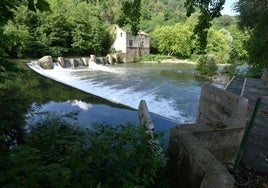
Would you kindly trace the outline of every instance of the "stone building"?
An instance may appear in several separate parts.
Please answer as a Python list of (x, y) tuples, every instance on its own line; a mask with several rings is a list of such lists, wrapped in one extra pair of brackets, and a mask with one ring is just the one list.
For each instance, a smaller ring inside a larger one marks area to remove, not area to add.
[(116, 38), (112, 46), (112, 50), (116, 53), (113, 55), (116, 60), (116, 62), (121, 62), (125, 63), (132, 62), (136, 59), (135, 58), (150, 54), (150, 36), (144, 32), (139, 32), (137, 36), (132, 35), (132, 33), (124, 30), (118, 27), (117, 27), (115, 32)]

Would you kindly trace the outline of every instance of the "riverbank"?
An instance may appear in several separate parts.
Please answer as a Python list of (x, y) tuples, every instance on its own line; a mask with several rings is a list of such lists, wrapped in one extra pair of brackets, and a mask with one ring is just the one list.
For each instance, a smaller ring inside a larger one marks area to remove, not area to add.
[(166, 63), (181, 64), (192, 64), (194, 65), (198, 63), (192, 61), (181, 59), (176, 59), (173, 58), (169, 59), (165, 59), (154, 61), (143, 61), (138, 63), (153, 63), (151, 64), (156, 63)]

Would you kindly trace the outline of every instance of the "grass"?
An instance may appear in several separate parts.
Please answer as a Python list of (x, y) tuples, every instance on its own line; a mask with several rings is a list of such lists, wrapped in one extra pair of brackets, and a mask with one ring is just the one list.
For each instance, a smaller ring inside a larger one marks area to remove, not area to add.
[(138, 58), (134, 61), (137, 62), (141, 63), (144, 62), (155, 62), (159, 63), (161, 60), (166, 59), (174, 59), (174, 57), (173, 56), (169, 56), (161, 54), (148, 54), (150, 55), (146, 55)]

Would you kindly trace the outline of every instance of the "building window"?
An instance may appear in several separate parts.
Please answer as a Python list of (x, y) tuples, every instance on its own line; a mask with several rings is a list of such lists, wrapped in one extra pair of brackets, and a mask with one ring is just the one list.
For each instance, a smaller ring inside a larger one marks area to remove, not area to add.
[(121, 31), (120, 36), (121, 38), (123, 35)]
[(129, 40), (129, 46), (132, 47), (133, 45), (133, 40)]

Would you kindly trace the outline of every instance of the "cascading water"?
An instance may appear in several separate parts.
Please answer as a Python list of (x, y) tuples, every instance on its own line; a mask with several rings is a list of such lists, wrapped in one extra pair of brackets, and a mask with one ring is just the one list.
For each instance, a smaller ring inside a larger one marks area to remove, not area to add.
[(195, 121), (201, 86), (201, 81), (196, 80), (192, 73), (194, 67), (193, 65), (179, 64), (124, 64), (110, 65), (106, 66), (97, 64), (94, 62), (89, 62), (88, 66), (75, 68), (63, 68), (58, 64), (54, 64), (55, 68), (51, 70), (45, 70), (40, 67), (38, 63), (34, 62), (30, 62), (28, 65), (35, 71), (45, 76), (76, 88), (92, 94), (96, 95), (114, 102), (126, 105), (136, 109), (142, 99), (146, 101), (149, 109), (152, 112), (173, 120), (179, 123), (190, 123)]

